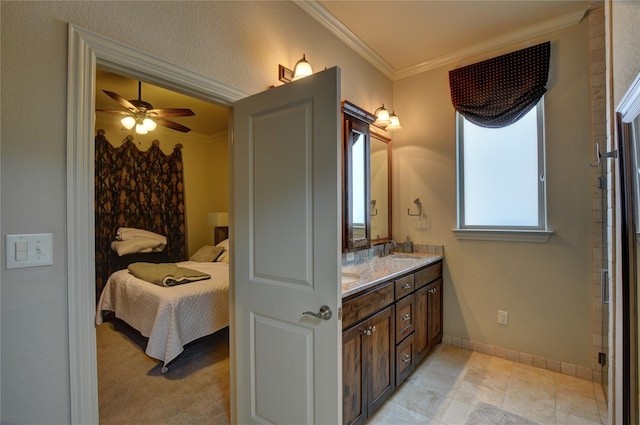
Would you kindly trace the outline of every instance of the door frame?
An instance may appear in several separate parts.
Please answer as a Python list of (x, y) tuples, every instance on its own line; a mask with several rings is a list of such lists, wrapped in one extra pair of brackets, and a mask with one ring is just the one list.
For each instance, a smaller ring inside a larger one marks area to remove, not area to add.
[(638, 205), (639, 201), (636, 186), (631, 182), (637, 178), (632, 157), (636, 153), (632, 145), (639, 142), (631, 135), (632, 123), (640, 117), (640, 73), (638, 73), (617, 107), (615, 111), (616, 131), (616, 141), (619, 151), (619, 185), (616, 185), (620, 210), (619, 245), (620, 258), (618, 272), (619, 279), (616, 288), (616, 304), (615, 325), (616, 329), (615, 348), (615, 383), (614, 420), (623, 424), (637, 424), (640, 416), (638, 401), (640, 391), (638, 381), (640, 372), (638, 343), (640, 323), (638, 321), (639, 264), (637, 258), (637, 234), (640, 230), (637, 226)]
[[(98, 67), (136, 79), (142, 79), (156, 85), (207, 101), (232, 108), (235, 101), (248, 96), (244, 91), (163, 60), (121, 43), (70, 24), (68, 31), (67, 142), (67, 265), (69, 344), (70, 412), (71, 424), (99, 424), (95, 316), (95, 286), (87, 283), (95, 281), (94, 163), (95, 137), (94, 119), (96, 71)], [(233, 306), (233, 280), (230, 276), (230, 323), (232, 327), (235, 314)], [(235, 393), (232, 386), (231, 402), (233, 418)], [(231, 367), (231, 383), (236, 381)]]

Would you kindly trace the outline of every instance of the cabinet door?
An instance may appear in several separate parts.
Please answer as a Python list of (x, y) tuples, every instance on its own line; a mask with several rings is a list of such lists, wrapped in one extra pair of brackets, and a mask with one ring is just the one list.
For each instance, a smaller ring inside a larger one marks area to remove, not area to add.
[(343, 424), (362, 424), (366, 416), (366, 404), (364, 388), (365, 377), (363, 373), (364, 369), (365, 340), (366, 336), (363, 332), (364, 324), (343, 333)]
[(424, 287), (415, 292), (414, 298), (415, 308), (415, 325), (414, 344), (415, 352), (414, 356), (416, 364), (420, 362), (426, 355), (429, 351), (430, 347), (429, 330), (430, 323), (429, 318), (429, 295), (427, 287)]
[(429, 295), (429, 306), (430, 332), (429, 339), (433, 345), (438, 344), (442, 341), (442, 302), (443, 304), (442, 289), (443, 280), (442, 277), (429, 286), (430, 290)]
[(395, 386), (395, 348), (394, 325), (394, 318), (395, 306), (390, 306), (366, 321), (371, 334), (364, 337), (366, 346), (368, 351), (366, 372), (367, 378), (367, 394), (368, 408), (367, 415), (370, 416), (384, 401), (392, 393)]

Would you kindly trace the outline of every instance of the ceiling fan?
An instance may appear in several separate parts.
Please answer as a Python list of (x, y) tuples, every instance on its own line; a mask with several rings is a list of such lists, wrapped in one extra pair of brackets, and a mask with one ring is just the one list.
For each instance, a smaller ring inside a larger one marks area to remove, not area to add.
[(138, 100), (127, 100), (118, 94), (107, 90), (101, 90), (107, 95), (124, 107), (126, 111), (115, 109), (97, 109), (97, 111), (120, 114), (125, 116), (121, 119), (122, 126), (129, 130), (135, 127), (138, 134), (145, 134), (155, 129), (157, 124), (162, 125), (171, 129), (187, 133), (192, 129), (178, 123), (166, 119), (163, 117), (190, 116), (196, 115), (191, 109), (183, 108), (170, 108), (154, 109), (150, 103), (146, 102), (141, 99), (141, 81), (138, 81)]

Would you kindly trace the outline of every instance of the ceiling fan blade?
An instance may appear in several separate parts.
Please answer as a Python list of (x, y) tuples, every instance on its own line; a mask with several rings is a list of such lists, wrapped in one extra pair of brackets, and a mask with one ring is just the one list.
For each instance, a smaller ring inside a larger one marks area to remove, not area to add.
[(102, 112), (113, 113), (121, 115), (130, 115), (130, 112), (120, 110), (112, 109), (96, 109), (96, 112)]
[(171, 129), (183, 132), (189, 132), (191, 129), (187, 127), (172, 121), (166, 120), (167, 119), (156, 117), (158, 118), (154, 118), (154, 120), (157, 124), (162, 125)]
[(127, 109), (134, 112), (138, 112), (140, 110), (130, 102), (118, 94), (114, 92), (104, 90), (102, 91), (106, 94), (121, 105)]
[(162, 108), (160, 109), (154, 109), (147, 111), (150, 114), (160, 117), (185, 116), (192, 116), (196, 114), (192, 110), (185, 108)]

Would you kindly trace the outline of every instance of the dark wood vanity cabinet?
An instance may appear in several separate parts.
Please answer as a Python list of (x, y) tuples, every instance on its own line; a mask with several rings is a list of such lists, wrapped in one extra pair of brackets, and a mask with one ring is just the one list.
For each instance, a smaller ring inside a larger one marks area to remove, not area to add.
[(395, 305), (390, 305), (357, 325), (343, 332), (343, 419), (345, 424), (360, 424), (378, 408), (389, 396), (395, 388), (395, 358), (394, 317)]
[(442, 278), (440, 278), (428, 285), (416, 290), (415, 295), (416, 324), (415, 333), (415, 356), (417, 364), (424, 358), (434, 346), (442, 342)]
[(434, 346), (442, 341), (442, 262), (438, 262), (430, 266), (414, 272), (415, 288), (414, 299), (416, 315), (415, 342), (415, 348), (414, 355), (416, 364), (426, 357), (429, 352)]
[(442, 260), (430, 265), (345, 298), (343, 302), (343, 418), (344, 424), (361, 424), (373, 413), (410, 374), (416, 366), (442, 338)]

